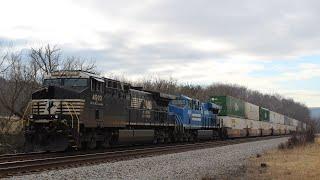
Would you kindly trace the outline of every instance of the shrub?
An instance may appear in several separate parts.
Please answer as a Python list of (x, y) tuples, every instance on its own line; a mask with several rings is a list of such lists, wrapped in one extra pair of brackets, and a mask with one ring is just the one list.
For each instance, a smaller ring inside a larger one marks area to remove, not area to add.
[(286, 143), (281, 143), (278, 147), (278, 149), (282, 150), (287, 149), (291, 149), (297, 146), (301, 146), (305, 145), (309, 143), (313, 143), (315, 141), (315, 137), (314, 130), (312, 129), (308, 129), (307, 131), (299, 133), (295, 133), (290, 137)]

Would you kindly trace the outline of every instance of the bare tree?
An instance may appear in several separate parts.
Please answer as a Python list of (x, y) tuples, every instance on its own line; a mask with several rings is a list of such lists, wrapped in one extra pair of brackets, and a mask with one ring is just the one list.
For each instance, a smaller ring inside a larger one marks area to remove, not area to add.
[(55, 46), (51, 47), (49, 44), (44, 47), (41, 47), (37, 49), (32, 48), (31, 51), (30, 55), (31, 59), (45, 75), (47, 75), (51, 72), (57, 70), (60, 64), (61, 56), (60, 49)]
[(88, 61), (79, 57), (72, 56), (67, 58), (63, 61), (62, 68), (64, 70), (79, 70), (88, 71), (93, 72), (91, 71), (96, 71), (96, 65), (94, 61)]
[(245, 87), (233, 84), (225, 84), (215, 83), (207, 87), (197, 86), (190, 84), (180, 84), (174, 79), (165, 80), (158, 78), (150, 78), (133, 84), (144, 87), (146, 89), (169, 93), (176, 94), (183, 94), (191, 97), (196, 98), (202, 101), (208, 101), (212, 96), (221, 95), (228, 95), (239, 98), (245, 101), (267, 108), (271, 110), (302, 121), (306, 122), (310, 121), (309, 109), (303, 104), (296, 102), (292, 99), (287, 99), (283, 97), (278, 94), (263, 94), (257, 91), (250, 90)]
[(0, 77), (2, 77), (4, 72), (9, 68), (11, 64), (10, 63), (9, 61), (8, 63), (8, 59), (9, 53), (7, 52), (3, 52), (0, 48)]
[(11, 53), (7, 58), (11, 65), (6, 71), (4, 75), (4, 86), (0, 86), (0, 102), (5, 109), (9, 112), (9, 116), (14, 116), (22, 117), (31, 95), (32, 90), (34, 90), (37, 85), (33, 81), (33, 77), (30, 73), (30, 69), (22, 63), (21, 54), (19, 53)]

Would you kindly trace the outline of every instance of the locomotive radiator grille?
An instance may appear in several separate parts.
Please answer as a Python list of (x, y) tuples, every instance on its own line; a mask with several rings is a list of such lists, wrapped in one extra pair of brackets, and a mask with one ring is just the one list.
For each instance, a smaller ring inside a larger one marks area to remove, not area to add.
[(32, 114), (43, 115), (53, 115), (57, 114), (70, 115), (80, 115), (84, 108), (85, 102), (85, 100), (81, 99), (43, 99), (39, 100), (32, 100)]

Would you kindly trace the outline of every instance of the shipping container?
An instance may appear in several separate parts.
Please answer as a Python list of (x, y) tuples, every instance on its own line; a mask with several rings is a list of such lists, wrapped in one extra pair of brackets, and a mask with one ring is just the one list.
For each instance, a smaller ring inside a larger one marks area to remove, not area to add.
[(281, 133), (282, 135), (286, 134), (285, 125), (281, 125), (280, 127)]
[(260, 136), (261, 135), (260, 124), (261, 122), (260, 121), (252, 120), (247, 120), (249, 125), (248, 126), (249, 129), (247, 130), (249, 131), (248, 134), (248, 135), (252, 137), (256, 136)]
[(270, 112), (270, 122), (278, 124), (284, 124), (284, 115), (282, 115), (278, 113), (271, 111)]
[(241, 100), (230, 96), (215, 96), (211, 98), (211, 102), (221, 106), (222, 108), (219, 114), (221, 116), (228, 116), (232, 117), (245, 118), (244, 101)]
[(273, 134), (276, 135), (280, 135), (281, 133), (281, 125), (279, 124), (273, 124)]
[(290, 126), (296, 126), (296, 120), (292, 118), (290, 118)]
[(272, 130), (271, 123), (263, 121), (261, 121), (261, 125), (262, 135), (264, 136), (271, 135), (272, 134)]
[(218, 117), (222, 123), (224, 128), (225, 127), (236, 129), (243, 129), (248, 128), (249, 125), (250, 127), (250, 123), (245, 119), (233, 117), (227, 116), (218, 116)]
[(284, 121), (285, 117), (284, 115), (280, 114), (279, 119), (280, 117), (279, 122), (279, 124), (284, 125)]
[(245, 118), (247, 119), (259, 121), (259, 106), (246, 102), (245, 103)]
[(296, 130), (300, 131), (303, 131), (303, 125), (301, 121), (298, 121), (298, 129)]
[(261, 107), (259, 109), (259, 120), (261, 121), (265, 121), (269, 122), (270, 120), (270, 111), (268, 109)]
[(222, 123), (223, 127), (227, 128), (227, 133), (228, 137), (242, 137), (247, 136), (248, 132), (247, 130), (250, 123), (249, 123), (247, 119), (233, 117), (227, 116), (219, 116), (220, 122)]
[(284, 116), (284, 125), (290, 125), (290, 118), (286, 116)]
[(298, 127), (299, 125), (299, 121), (295, 119), (292, 119), (293, 123), (292, 123), (294, 127)]

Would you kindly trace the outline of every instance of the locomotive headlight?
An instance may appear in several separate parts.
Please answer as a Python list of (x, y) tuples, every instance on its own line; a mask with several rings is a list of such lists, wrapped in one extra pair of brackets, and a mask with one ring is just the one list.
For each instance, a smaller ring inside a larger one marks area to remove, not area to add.
[(30, 115), (29, 118), (32, 119), (33, 119), (33, 115)]
[(54, 116), (56, 120), (57, 119), (60, 117), (57, 115)]

